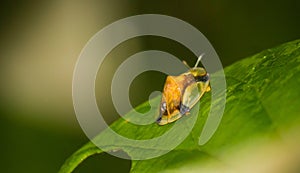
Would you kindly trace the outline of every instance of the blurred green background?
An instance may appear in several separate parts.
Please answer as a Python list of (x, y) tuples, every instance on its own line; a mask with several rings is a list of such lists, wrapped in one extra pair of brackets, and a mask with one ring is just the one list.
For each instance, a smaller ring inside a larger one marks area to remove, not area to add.
[[(224, 66), (228, 66), (238, 60), (279, 44), (300, 38), (300, 2), (296, 0), (279, 0), (267, 1), (251, 0), (239, 1), (235, 0), (221, 1), (158, 1), (119, 0), (91, 1), (68, 0), (64, 1), (0, 1), (0, 77), (1, 81), (0, 90), (0, 111), (1, 157), (0, 166), (1, 172), (50, 172), (57, 172), (64, 160), (88, 140), (81, 130), (75, 116), (72, 104), (72, 74), (76, 61), (81, 50), (88, 40), (98, 31), (105, 26), (119, 19), (133, 15), (148, 13), (155, 13), (173, 16), (186, 21), (200, 30), (208, 39), (216, 50)], [(121, 62), (131, 55), (142, 50), (157, 49), (169, 52), (183, 59), (194, 56), (185, 48), (171, 40), (148, 36), (129, 40), (116, 47), (107, 58), (99, 71), (96, 83), (98, 104), (107, 121), (112, 122), (118, 117), (111, 103), (109, 87), (113, 73)], [(165, 76), (157, 72), (142, 73), (133, 83), (130, 92), (130, 99), (134, 106), (148, 99), (149, 94), (154, 90), (161, 90)], [(130, 161), (119, 159), (106, 154), (91, 157), (78, 168), (75, 172), (104, 172), (109, 169), (113, 172), (128, 172), (130, 168)], [(194, 64), (193, 58), (186, 59), (189, 64)]]

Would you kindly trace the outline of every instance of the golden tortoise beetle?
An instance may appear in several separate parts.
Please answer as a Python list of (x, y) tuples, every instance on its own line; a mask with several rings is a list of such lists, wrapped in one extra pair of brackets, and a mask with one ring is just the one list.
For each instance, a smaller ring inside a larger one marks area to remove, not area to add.
[(165, 84), (163, 90), (160, 106), (159, 116), (156, 122), (160, 125), (164, 125), (175, 121), (182, 117), (183, 115), (187, 115), (194, 106), (200, 99), (203, 95), (211, 89), (209, 84), (210, 80), (209, 75), (203, 67), (197, 67), (200, 61), (203, 56), (203, 54), (199, 56), (199, 57), (194, 67), (189, 69), (188, 71), (178, 76), (167, 76)]

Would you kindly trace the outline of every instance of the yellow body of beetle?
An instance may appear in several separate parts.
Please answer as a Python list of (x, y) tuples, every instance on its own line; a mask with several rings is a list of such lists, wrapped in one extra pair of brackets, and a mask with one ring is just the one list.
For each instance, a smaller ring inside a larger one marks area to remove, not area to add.
[(197, 66), (201, 59), (202, 55), (198, 59), (196, 65), (188, 71), (178, 76), (168, 76), (165, 83), (162, 96), (160, 107), (160, 113), (157, 122), (160, 125), (164, 125), (176, 121), (184, 115), (189, 114), (191, 108), (198, 102), (205, 92), (210, 91), (209, 80), (210, 82), (209, 75), (203, 67), (197, 67)]

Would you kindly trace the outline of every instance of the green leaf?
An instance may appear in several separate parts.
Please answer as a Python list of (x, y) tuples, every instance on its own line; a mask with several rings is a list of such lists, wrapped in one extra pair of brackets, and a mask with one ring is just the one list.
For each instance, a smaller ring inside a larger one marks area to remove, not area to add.
[[(220, 125), (211, 139), (203, 146), (198, 146), (198, 139), (208, 114), (210, 107), (211, 95), (207, 93), (201, 100), (201, 107), (196, 124), (192, 131), (182, 143), (173, 150), (162, 156), (146, 160), (133, 160), (131, 171), (136, 173), (141, 172), (145, 173), (149, 172), (201, 172), (199, 171), (208, 172), (217, 172), (224, 171), (228, 167), (227, 163), (239, 162), (241, 158), (248, 158), (248, 156), (239, 154), (245, 152), (253, 157), (254, 160), (258, 158), (254, 151), (267, 151), (270, 146), (282, 146), (276, 144), (280, 141), (295, 139), (295, 136), (291, 137), (286, 137), (294, 132), (292, 128), (298, 129), (300, 121), (300, 94), (299, 90), (300, 82), (300, 40), (296, 40), (271, 49), (267, 50), (238, 62), (224, 69), (226, 77), (227, 89), (227, 98), (225, 111)], [(159, 136), (163, 134), (173, 127), (173, 124), (163, 126), (159, 126), (155, 124), (140, 126), (128, 123), (123, 118), (112, 124), (111, 128), (119, 134), (132, 139), (149, 139)], [(109, 133), (105, 130), (95, 138), (96, 142), (102, 142), (106, 146), (104, 151), (122, 150), (130, 156), (134, 154), (147, 154), (147, 152), (155, 152), (155, 150), (165, 150), (163, 148), (150, 147), (146, 145), (132, 145), (118, 144), (116, 139), (110, 137)], [(103, 152), (90, 142), (69, 157), (59, 172), (64, 173), (70, 172), (88, 156)], [(149, 108), (148, 102), (137, 107), (136, 110), (140, 112), (146, 112)], [(135, 153), (134, 147), (139, 147), (144, 149), (146, 153)], [(160, 100), (156, 98), (152, 101), (158, 105)], [(216, 73), (211, 76), (217, 79), (219, 73)], [(135, 116), (132, 112), (125, 116), (130, 117)], [(194, 115), (182, 118), (183, 119), (189, 119)], [(239, 163), (242, 165), (249, 160)], [(271, 143), (275, 145), (268, 145)]]

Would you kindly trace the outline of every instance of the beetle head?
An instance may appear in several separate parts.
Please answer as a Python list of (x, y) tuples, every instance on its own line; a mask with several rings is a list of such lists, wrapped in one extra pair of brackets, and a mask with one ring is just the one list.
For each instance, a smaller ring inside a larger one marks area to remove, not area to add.
[(189, 70), (189, 71), (193, 76), (195, 78), (196, 82), (205, 82), (209, 80), (209, 76), (205, 69), (201, 67), (195, 67)]
[(189, 71), (194, 77), (197, 82), (205, 82), (209, 80), (209, 76), (205, 69), (201, 67), (197, 67), (199, 63), (204, 55), (205, 54), (201, 54), (198, 58), (198, 59), (194, 67), (189, 70)]
[(195, 68), (191, 68), (189, 71), (194, 77), (199, 76), (205, 76), (207, 73), (205, 69), (201, 67), (193, 67)]

